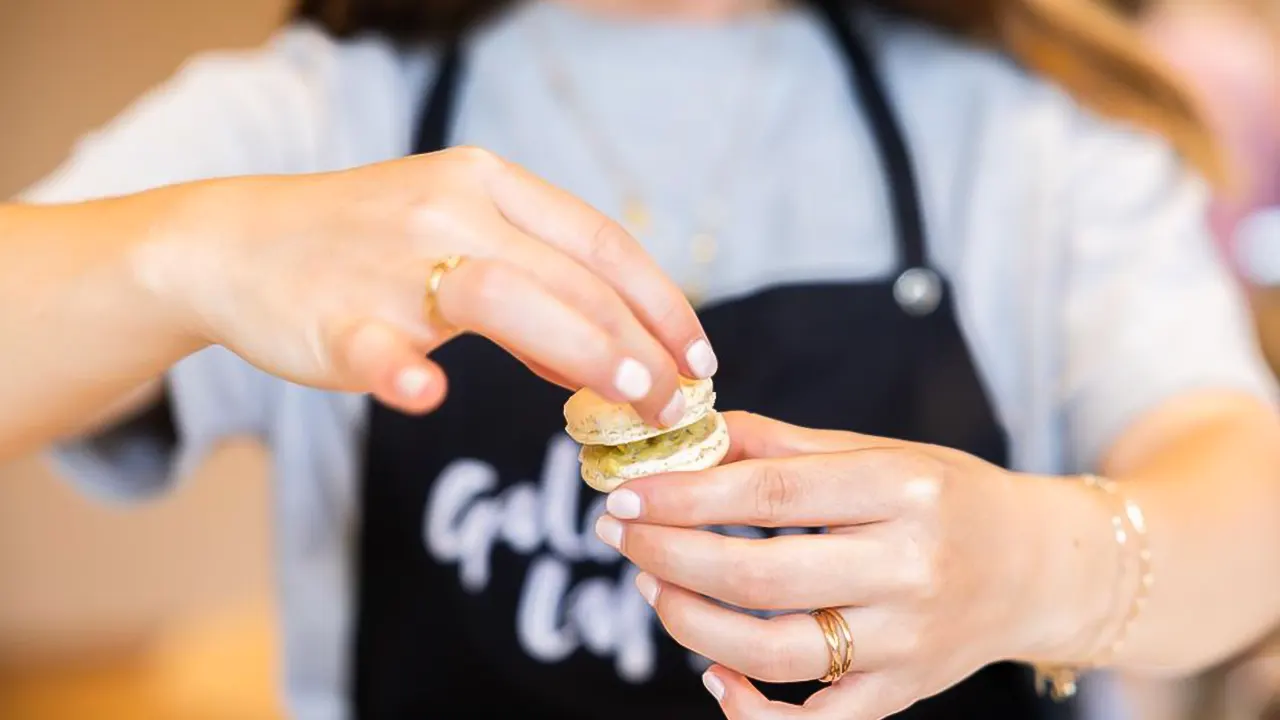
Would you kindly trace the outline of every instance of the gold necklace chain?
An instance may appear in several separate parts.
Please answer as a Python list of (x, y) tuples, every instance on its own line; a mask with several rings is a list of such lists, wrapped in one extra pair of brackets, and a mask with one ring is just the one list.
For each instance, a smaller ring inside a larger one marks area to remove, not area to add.
[[(643, 237), (651, 230), (652, 214), (635, 178), (631, 175), (591, 120), (563, 64), (556, 59), (546, 27), (537, 27), (537, 44), (552, 93), (569, 110), (591, 150), (622, 195), (622, 223), (634, 236)], [(706, 289), (705, 276), (719, 254), (719, 234), (727, 218), (725, 197), (734, 175), (732, 171), (747, 154), (738, 150), (746, 145), (752, 125), (752, 113), (740, 112), (734, 115), (738, 119), (728, 146), (729, 150), (713, 172), (703, 199), (693, 213), (694, 230), (689, 242), (693, 276), (684, 286), (685, 295), (696, 305), (700, 302)], [(743, 107), (756, 85), (755, 81), (771, 57), (774, 11), (765, 15), (770, 21), (761, 28), (752, 55), (754, 60), (744, 78), (739, 100), (733, 106)]]

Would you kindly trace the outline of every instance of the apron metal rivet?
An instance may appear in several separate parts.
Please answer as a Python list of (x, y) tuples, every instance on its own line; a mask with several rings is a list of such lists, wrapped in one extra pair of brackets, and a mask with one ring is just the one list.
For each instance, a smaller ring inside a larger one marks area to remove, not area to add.
[(893, 290), (895, 300), (904, 311), (911, 315), (919, 317), (932, 313), (940, 304), (942, 292), (941, 278), (931, 268), (915, 267), (904, 271), (895, 282)]

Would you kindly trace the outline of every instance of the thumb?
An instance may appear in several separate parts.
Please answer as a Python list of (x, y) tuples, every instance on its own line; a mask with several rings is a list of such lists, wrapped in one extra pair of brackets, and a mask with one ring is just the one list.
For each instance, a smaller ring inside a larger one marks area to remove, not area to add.
[(420, 414), (434, 410), (443, 400), (447, 391), (447, 380), (441, 368), (425, 356), (407, 334), (389, 325), (376, 321), (364, 321), (354, 325), (337, 337), (333, 355), (342, 365), (344, 381), (360, 391), (372, 394), (381, 402), (407, 413)]

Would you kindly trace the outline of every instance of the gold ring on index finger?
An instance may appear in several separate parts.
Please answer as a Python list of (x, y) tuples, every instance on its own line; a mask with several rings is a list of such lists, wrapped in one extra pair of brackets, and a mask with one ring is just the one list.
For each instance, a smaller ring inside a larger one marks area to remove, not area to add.
[(835, 683), (850, 671), (854, 663), (854, 642), (850, 628), (842, 613), (837, 608), (820, 608), (809, 613), (817, 623), (822, 632), (829, 653), (829, 670), (820, 680), (825, 683)]
[(461, 255), (449, 255), (432, 266), (428, 276), (426, 291), (423, 303), (423, 317), (430, 323), (439, 323), (443, 325), (449, 325), (440, 316), (438, 306), (438, 292), (444, 278), (447, 274), (461, 265), (466, 258)]

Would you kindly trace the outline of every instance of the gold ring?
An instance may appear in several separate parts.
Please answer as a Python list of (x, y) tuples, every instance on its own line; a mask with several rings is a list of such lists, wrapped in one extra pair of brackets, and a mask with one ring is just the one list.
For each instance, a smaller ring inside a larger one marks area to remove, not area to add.
[(438, 304), (437, 297), (442, 280), (446, 274), (460, 266), (465, 258), (460, 255), (450, 255), (433, 265), (428, 276), (427, 287), (423, 305), (423, 316), (429, 323), (438, 320)]
[(854, 644), (851, 631), (843, 615), (839, 610), (831, 608), (822, 608), (809, 612), (822, 631), (829, 653), (829, 670), (820, 680), (825, 683), (834, 683), (838, 681), (852, 669), (854, 658)]

